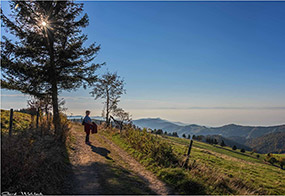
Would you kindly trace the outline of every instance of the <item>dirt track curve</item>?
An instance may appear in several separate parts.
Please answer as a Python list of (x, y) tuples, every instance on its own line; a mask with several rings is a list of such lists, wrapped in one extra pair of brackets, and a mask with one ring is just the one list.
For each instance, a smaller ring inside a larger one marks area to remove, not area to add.
[(170, 188), (166, 186), (166, 184), (160, 181), (156, 176), (146, 169), (138, 162), (127, 153), (111, 141), (99, 133), (100, 134), (93, 134), (90, 138), (91, 144), (88, 145), (84, 143), (85, 137), (85, 133), (82, 126), (74, 125), (71, 131), (71, 133), (75, 139), (75, 143), (72, 147), (70, 158), (73, 170), (73, 174), (70, 180), (72, 185), (71, 186), (70, 194), (92, 194), (96, 195), (111, 194), (151, 194), (166, 195), (173, 194)]

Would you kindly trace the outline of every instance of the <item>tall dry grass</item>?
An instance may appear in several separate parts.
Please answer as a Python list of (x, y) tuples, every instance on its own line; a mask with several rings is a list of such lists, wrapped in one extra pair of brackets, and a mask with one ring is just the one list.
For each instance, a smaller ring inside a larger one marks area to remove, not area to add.
[(43, 121), (38, 129), (30, 129), (18, 132), (10, 137), (6, 134), (2, 134), (1, 147), (1, 165), (2, 191), (8, 191), (12, 193), (17, 192), (17, 193), (24, 192), (33, 192), (45, 194), (61, 194), (66, 193), (64, 184), (71, 172), (71, 167), (66, 148), (65, 142), (69, 129), (69, 125), (66, 118), (62, 118), (62, 126), (64, 134), (64, 141), (60, 141), (56, 140), (51, 126)]

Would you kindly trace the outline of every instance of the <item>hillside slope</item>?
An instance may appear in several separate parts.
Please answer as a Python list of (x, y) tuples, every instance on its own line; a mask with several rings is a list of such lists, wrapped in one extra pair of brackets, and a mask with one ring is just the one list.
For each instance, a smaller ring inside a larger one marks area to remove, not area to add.
[(261, 153), (285, 153), (285, 132), (276, 132), (278, 133), (273, 133), (269, 134), (256, 138), (248, 140), (247, 140), (245, 144), (256, 150)]
[[(188, 169), (184, 169), (182, 166), (185, 161), (185, 155), (188, 149), (189, 140), (175, 137), (153, 135), (144, 131), (137, 131), (129, 128), (122, 133), (106, 131), (105, 136), (113, 140), (115, 143), (128, 152), (150, 170), (161, 178), (166, 183), (174, 187), (179, 194), (197, 194), (210, 195), (231, 194), (238, 195), (265, 194), (267, 195), (272, 194), (281, 195), (285, 193), (285, 186), (284, 188), (285, 178), (284, 171), (276, 166), (265, 164), (263, 160), (265, 156), (261, 154), (253, 153), (247, 151), (243, 153), (237, 150), (235, 151), (228, 147), (223, 147), (207, 144), (202, 142), (194, 141), (189, 162), (187, 166)], [(172, 150), (168, 148), (171, 146)]]

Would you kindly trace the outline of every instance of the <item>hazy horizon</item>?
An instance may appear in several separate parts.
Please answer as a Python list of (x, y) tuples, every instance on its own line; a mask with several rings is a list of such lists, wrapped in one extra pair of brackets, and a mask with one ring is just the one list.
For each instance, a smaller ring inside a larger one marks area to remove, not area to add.
[[(106, 62), (108, 64), (101, 68), (98, 73), (104, 73), (107, 69), (112, 72), (117, 71), (120, 76), (125, 79), (127, 94), (122, 96), (119, 106), (129, 112), (134, 119), (159, 117), (166, 120), (209, 126), (219, 126), (232, 123), (241, 125), (266, 126), (285, 124), (285, 28), (284, 24), (285, 18), (285, 2), (100, 2), (84, 1), (84, 10), (89, 16), (89, 25), (84, 31), (88, 36), (87, 44), (94, 42), (101, 45), (101, 49), (94, 61), (96, 63)], [(91, 115), (100, 116), (103, 108), (102, 100), (95, 100), (89, 95), (90, 89), (86, 90), (81, 88), (76, 91), (59, 93), (60, 97), (66, 99), (67, 115), (83, 115), (86, 109), (91, 110)], [(1, 89), (1, 109), (19, 109), (27, 106), (26, 99), (29, 97), (17, 92)], [(5, 14), (9, 13), (8, 1), (0, 3)], [(5, 30), (1, 26), (2, 34), (8, 36)]]

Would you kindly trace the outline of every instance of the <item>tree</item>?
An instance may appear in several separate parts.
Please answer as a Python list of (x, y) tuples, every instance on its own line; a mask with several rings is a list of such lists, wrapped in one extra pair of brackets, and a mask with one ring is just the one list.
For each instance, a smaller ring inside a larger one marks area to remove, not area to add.
[(273, 164), (278, 162), (276, 158), (274, 157), (270, 157), (268, 161), (270, 163), (273, 165), (275, 165)]
[(185, 138), (186, 138), (186, 135), (183, 133), (182, 137)]
[(163, 134), (163, 130), (162, 129), (158, 129), (156, 132), (156, 134), (162, 135)]
[(114, 111), (117, 107), (118, 102), (119, 103), (121, 95), (126, 92), (124, 88), (124, 80), (120, 78), (121, 77), (116, 74), (118, 73), (112, 73), (108, 72), (98, 79), (94, 85), (94, 89), (90, 93), (94, 98), (95, 96), (95, 100), (100, 99), (98, 98), (104, 99), (104, 106), (103, 110), (105, 114), (106, 122), (107, 126), (109, 126), (110, 122), (110, 113)]
[(113, 115), (119, 118), (120, 121), (125, 122), (131, 122), (132, 119), (130, 114), (121, 108), (118, 108), (116, 107), (113, 112)]
[(279, 160), (279, 164), (281, 169), (283, 169), (283, 168), (285, 164), (285, 157), (280, 157)]
[[(191, 137), (190, 133), (189, 135), (188, 133), (187, 139), (190, 139)], [(194, 139), (194, 135), (195, 136), (194, 134), (192, 139)]]
[(178, 132), (174, 132), (173, 131), (172, 136), (177, 137), (179, 137), (177, 133)]
[(122, 130), (124, 123), (130, 123), (132, 119), (131, 118), (130, 114), (122, 109), (123, 108), (118, 108), (116, 107), (113, 112), (113, 115), (117, 117), (119, 121), (120, 127), (120, 131)]
[(235, 144), (232, 148), (234, 150), (238, 149), (237, 148)]
[(92, 85), (98, 79), (94, 72), (103, 64), (95, 64), (91, 63), (100, 49), (100, 46), (96, 46), (94, 43), (86, 47), (83, 46), (88, 37), (82, 33), (82, 29), (88, 25), (89, 21), (87, 14), (80, 17), (83, 11), (83, 4), (70, 1), (12, 1), (10, 4), (13, 19), (6, 17), (1, 8), (1, 16), (4, 27), (15, 37), (14, 41), (4, 36), (1, 44), (2, 80), (1, 78), (2, 88), (13, 90), (17, 90), (23, 93), (33, 95), (39, 98), (46, 95), (50, 95), (52, 99), (54, 128), (58, 139), (62, 139), (63, 134), (61, 128), (58, 101), (58, 93), (62, 90), (73, 90), (82, 86), (85, 88)]
[[(49, 120), (50, 114), (49, 116), (50, 111), (52, 108), (52, 100), (50, 96), (47, 95), (39, 98), (33, 96), (27, 101), (30, 112), (31, 111), (30, 115), (31, 113), (32, 122), (34, 121), (33, 119), (36, 114), (37, 116), (36, 122), (36, 126), (38, 129), (39, 118), (41, 118), (43, 114), (43, 112), (45, 112), (48, 128), (49, 130), (50, 126)], [(64, 107), (65, 103), (65, 101), (62, 97), (58, 102), (59, 111), (63, 112), (67, 110), (67, 109), (68, 108)]]
[(226, 145), (224, 141), (223, 139), (220, 145), (221, 145), (221, 147), (227, 146)]

